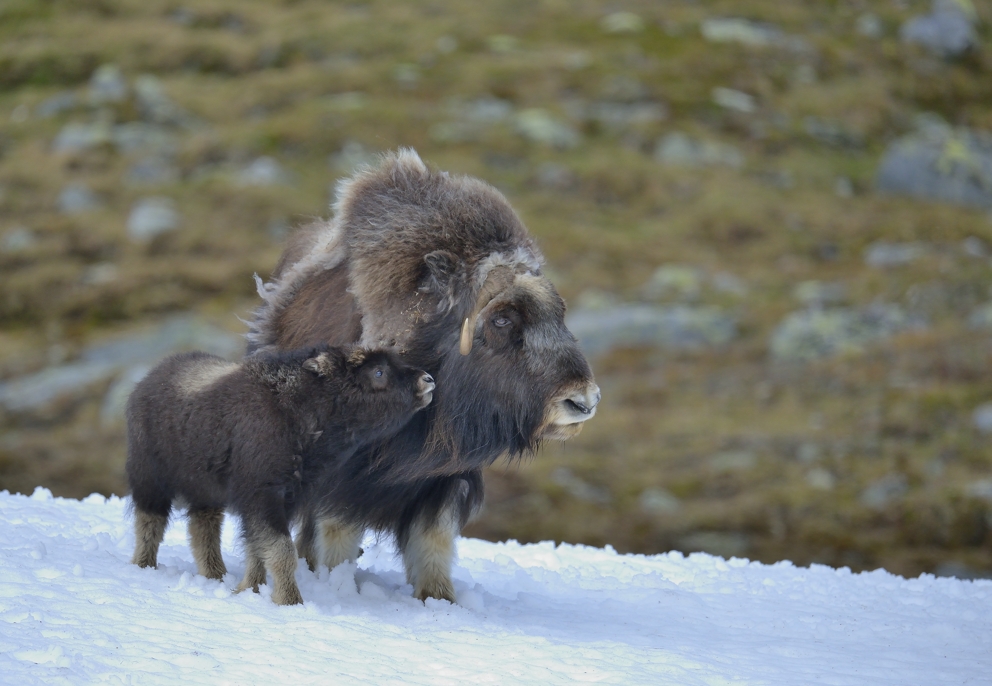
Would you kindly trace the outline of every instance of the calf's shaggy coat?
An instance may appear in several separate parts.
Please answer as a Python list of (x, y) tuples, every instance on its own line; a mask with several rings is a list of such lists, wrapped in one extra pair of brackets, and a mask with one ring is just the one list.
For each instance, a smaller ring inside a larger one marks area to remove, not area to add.
[(324, 473), (343, 470), (356, 450), (392, 435), (432, 401), (433, 377), (403, 364), (393, 352), (325, 347), (316, 349), (255, 355), (235, 364), (205, 353), (187, 353), (167, 358), (137, 385), (127, 405), (128, 454), (126, 468), (135, 510), (136, 547), (132, 562), (144, 567), (154, 566), (173, 504), (188, 507), (190, 543), (200, 574), (219, 579), (227, 572), (220, 552), (220, 529), (225, 508), (240, 514), (247, 555), (247, 571), (237, 590), (258, 589), (270, 572), (274, 578), (273, 601), (283, 605), (303, 602), (294, 578), (297, 556), (288, 528), (300, 503), (306, 501), (312, 484), (324, 482)]

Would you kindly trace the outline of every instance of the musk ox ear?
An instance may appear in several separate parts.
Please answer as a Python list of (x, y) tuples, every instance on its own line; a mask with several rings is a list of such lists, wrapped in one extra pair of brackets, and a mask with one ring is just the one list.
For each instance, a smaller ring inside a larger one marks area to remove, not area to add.
[(348, 366), (352, 368), (356, 368), (362, 365), (365, 361), (367, 357), (367, 351), (361, 348), (357, 348), (348, 355), (346, 362)]
[(444, 250), (439, 250), (426, 254), (423, 259), (428, 271), (420, 285), (420, 290), (433, 293), (441, 297), (441, 300), (453, 300), (454, 292), (460, 279), (460, 261), (454, 253)]
[(321, 353), (316, 357), (310, 358), (304, 361), (302, 365), (303, 368), (320, 376), (324, 376), (329, 366), (329, 361), (327, 353)]

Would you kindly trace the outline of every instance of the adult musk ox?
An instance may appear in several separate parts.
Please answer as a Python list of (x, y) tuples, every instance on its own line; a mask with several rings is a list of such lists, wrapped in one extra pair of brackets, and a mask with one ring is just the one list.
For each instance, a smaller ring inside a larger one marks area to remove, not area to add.
[(365, 527), (394, 532), (416, 597), (454, 599), (450, 573), (456, 535), (483, 501), (482, 469), (502, 456), (517, 457), (532, 453), (542, 441), (570, 439), (594, 413), (601, 396), (589, 366), (564, 323), (565, 304), (540, 269), (544, 258), (502, 194), (482, 181), (429, 169), (412, 149), (384, 155), (375, 167), (364, 168), (338, 185), (333, 219), (305, 226), (293, 235), (269, 283), (256, 282), (263, 301), (250, 322), (249, 352), (289, 349), (322, 343), (394, 348), (411, 365), (429, 372), (438, 382), (433, 402), (394, 437), (359, 452), (349, 461), (347, 477), (327, 484), (320, 497), (307, 504), (296, 546), (309, 564), (333, 566), (355, 556)]
[(430, 402), (435, 383), (427, 373), (409, 368), (392, 352), (327, 347), (307, 350), (255, 355), (238, 364), (204, 353), (187, 353), (167, 358), (144, 378), (130, 395), (127, 408), (128, 451), (126, 469), (135, 511), (136, 546), (132, 563), (153, 568), (173, 504), (178, 501), (188, 510), (190, 542), (201, 575), (219, 579), (226, 573), (220, 547), (221, 522), (225, 508), (239, 513), (247, 556), (246, 573), (238, 589), (259, 588), (269, 571), (274, 578), (272, 601), (282, 605), (302, 602), (294, 577), (298, 560), (288, 528), (301, 502), (360, 447), (393, 434)]

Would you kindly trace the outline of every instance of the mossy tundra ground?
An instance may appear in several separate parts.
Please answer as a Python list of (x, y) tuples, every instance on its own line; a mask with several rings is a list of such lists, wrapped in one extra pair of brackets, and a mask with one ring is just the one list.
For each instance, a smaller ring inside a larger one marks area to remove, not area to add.
[[(28, 492), (41, 483), (63, 496), (124, 492), (122, 426), (111, 401), (127, 371), (93, 362), (92, 345), (183, 312), (233, 335), (255, 303), (252, 273), (268, 274), (291, 225), (327, 213), (334, 182), (377, 151), (410, 145), (437, 168), (479, 176), (503, 190), (539, 241), (553, 279), (576, 317), (603, 310), (672, 313), (699, 328), (688, 343), (635, 337), (607, 343), (591, 361), (604, 394), (599, 414), (576, 440), (546, 447), (532, 462), (491, 468), (486, 513), (465, 533), (486, 538), (580, 542), (645, 553), (675, 549), (903, 573), (992, 574), (992, 414), (981, 410), (992, 397), (992, 216), (989, 208), (879, 192), (876, 175), (888, 146), (920, 129), (992, 132), (992, 13), (976, 3), (973, 47), (956, 57), (939, 56), (899, 38), (904, 22), (931, 9), (919, 1), (564, 2), (371, 2), (159, 0), (7, 0), (0, 10), (0, 384), (0, 488)], [(76, 383), (28, 404), (20, 379), (70, 370)], [(992, 197), (992, 171), (948, 142), (946, 165), (961, 164)], [(702, 321), (723, 322), (713, 337)]]

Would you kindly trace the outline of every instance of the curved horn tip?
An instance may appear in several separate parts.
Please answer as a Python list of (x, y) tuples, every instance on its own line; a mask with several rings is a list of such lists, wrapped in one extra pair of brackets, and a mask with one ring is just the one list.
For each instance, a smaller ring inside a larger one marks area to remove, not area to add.
[(466, 317), (463, 323), (461, 333), (459, 350), (462, 356), (468, 355), (471, 351), (473, 346), (473, 327), (470, 322), (471, 318)]

